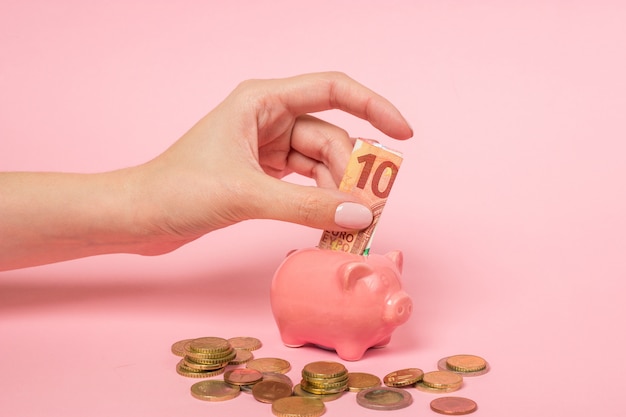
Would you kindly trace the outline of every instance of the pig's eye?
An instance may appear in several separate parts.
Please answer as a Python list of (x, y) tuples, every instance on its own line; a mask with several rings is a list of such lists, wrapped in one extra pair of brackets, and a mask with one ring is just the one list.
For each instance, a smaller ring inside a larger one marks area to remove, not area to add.
[(384, 288), (388, 288), (390, 284), (389, 282), (389, 278), (384, 274), (382, 274), (380, 278), (380, 285)]

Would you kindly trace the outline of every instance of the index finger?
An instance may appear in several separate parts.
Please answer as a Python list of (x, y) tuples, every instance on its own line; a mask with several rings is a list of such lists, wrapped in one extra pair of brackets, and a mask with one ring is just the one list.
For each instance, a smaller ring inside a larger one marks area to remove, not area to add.
[(412, 129), (396, 107), (386, 99), (348, 76), (340, 72), (323, 72), (296, 76), (281, 80), (274, 80), (279, 84), (274, 91), (285, 107), (295, 116), (313, 112), (335, 109), (341, 110), (368, 121), (375, 127), (392, 138), (399, 139), (409, 139), (413, 134)]

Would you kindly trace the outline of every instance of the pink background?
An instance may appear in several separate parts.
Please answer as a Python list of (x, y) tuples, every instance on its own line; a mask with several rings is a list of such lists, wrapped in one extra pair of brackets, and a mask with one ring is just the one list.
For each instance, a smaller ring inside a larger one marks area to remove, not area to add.
[[(624, 386), (626, 242), (626, 123), (626, 7), (623, 2), (593, 1), (360, 1), (274, 2), (230, 1), (5, 1), (0, 2), (0, 169), (95, 172), (141, 163), (161, 152), (246, 78), (280, 77), (328, 69), (343, 71), (394, 101), (415, 128), (415, 138), (403, 143), (391, 141), (360, 120), (333, 111), (318, 115), (347, 129), (354, 136), (373, 137), (404, 152), (405, 160), (384, 213), (372, 249), (379, 253), (401, 248), (405, 255), (404, 285), (416, 304), (411, 320), (395, 332), (391, 345), (347, 366), (349, 370), (384, 374), (406, 366), (434, 370), (440, 357), (468, 352), (486, 357), (493, 369), (486, 375), (471, 379), (455, 394), (472, 398), (480, 404), (475, 416), (584, 415), (621, 416)], [(312, 348), (290, 349), (282, 346), (269, 307), (269, 285), (273, 272), (289, 249), (317, 245), (321, 231), (269, 221), (249, 221), (207, 236), (171, 254), (159, 257), (104, 256), (0, 274), (0, 416), (271, 415), (270, 408), (247, 395), (222, 403), (204, 403), (189, 396), (192, 380), (177, 375), (170, 345), (179, 339), (202, 336), (257, 336), (265, 345), (255, 354), (289, 359), (294, 381), (308, 361), (338, 359), (333, 353)], [(358, 406), (350, 393), (327, 406), (327, 416), (381, 414)], [(427, 406), (436, 396), (414, 390), (412, 407), (390, 413), (397, 416), (434, 415)]]

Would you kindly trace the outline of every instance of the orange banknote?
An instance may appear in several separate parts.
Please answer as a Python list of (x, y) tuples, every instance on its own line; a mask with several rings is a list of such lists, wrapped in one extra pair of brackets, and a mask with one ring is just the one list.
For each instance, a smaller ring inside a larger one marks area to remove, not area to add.
[(339, 187), (339, 190), (359, 196), (371, 208), (373, 215), (373, 221), (367, 229), (342, 232), (324, 230), (318, 248), (342, 251), (362, 255), (368, 254), (374, 232), (398, 172), (402, 159), (402, 153), (386, 148), (374, 140), (358, 138), (356, 142), (349, 162)]

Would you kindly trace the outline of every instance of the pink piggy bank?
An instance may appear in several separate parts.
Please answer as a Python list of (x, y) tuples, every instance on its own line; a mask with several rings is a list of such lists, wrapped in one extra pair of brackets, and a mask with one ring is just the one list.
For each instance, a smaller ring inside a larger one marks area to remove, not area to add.
[(340, 358), (350, 361), (359, 360), (369, 347), (381, 347), (387, 345), (395, 328), (407, 321), (412, 311), (412, 301), (402, 289), (400, 281), (403, 259), (401, 251), (395, 251), (382, 255), (372, 254), (365, 256), (324, 249), (309, 248), (291, 252), (279, 267), (274, 276), (271, 287), (271, 306), (283, 343), (291, 347), (299, 347), (308, 343), (335, 350)]

